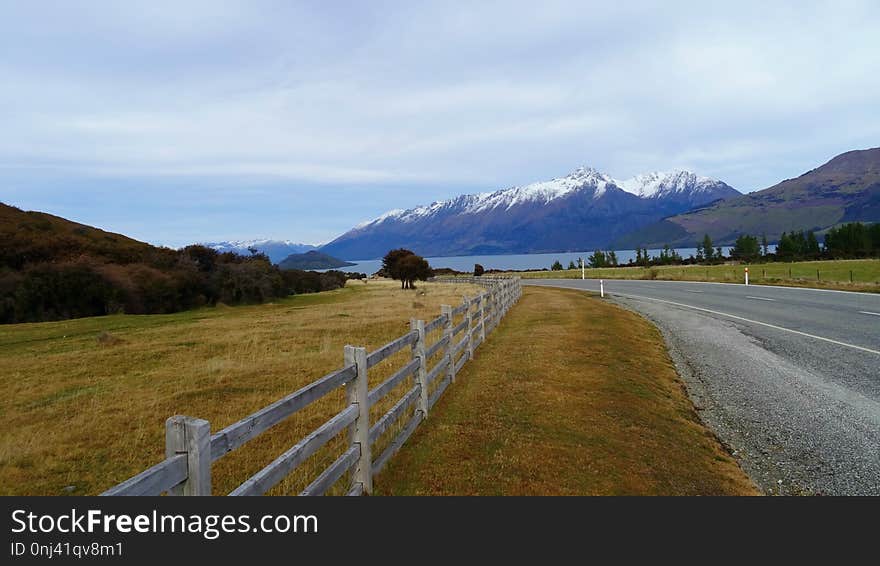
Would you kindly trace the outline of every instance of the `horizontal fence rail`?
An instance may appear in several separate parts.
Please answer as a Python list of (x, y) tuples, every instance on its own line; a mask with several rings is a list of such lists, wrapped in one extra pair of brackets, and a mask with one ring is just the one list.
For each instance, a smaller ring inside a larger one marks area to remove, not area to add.
[[(324, 495), (347, 475), (350, 481), (343, 492), (354, 497), (372, 492), (372, 480), (428, 416), (430, 410), (455, 379), (457, 374), (522, 294), (520, 278), (484, 276), (431, 278), (432, 283), (469, 283), (485, 287), (476, 297), (464, 297), (459, 306), (443, 305), (440, 316), (430, 321), (411, 320), (410, 331), (369, 353), (363, 348), (345, 346), (344, 366), (212, 435), (208, 421), (188, 416), (173, 416), (166, 421), (166, 459), (104, 492), (102, 496), (211, 495), (211, 464), (341, 387), (345, 387), (348, 402), (342, 409), (232, 491), (229, 495), (262, 495), (277, 485), (312, 456), (344, 431), (348, 431), (347, 448), (328, 466), (316, 474), (300, 495)], [(409, 360), (371, 390), (368, 385), (369, 369), (407, 348), (410, 352)], [(384, 402), (391, 407), (371, 423), (370, 410), (390, 396), (403, 388), (403, 394)], [(371, 452), (380, 448), (378, 441), (394, 432), (399, 427), (398, 432), (374, 459)]]

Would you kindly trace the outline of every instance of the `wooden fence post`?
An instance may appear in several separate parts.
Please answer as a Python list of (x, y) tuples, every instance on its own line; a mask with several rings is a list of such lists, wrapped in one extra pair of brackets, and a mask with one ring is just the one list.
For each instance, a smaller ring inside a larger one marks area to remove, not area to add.
[(485, 301), (486, 293), (484, 290), (479, 296), (479, 312), (480, 334), (480, 341), (481, 345), (485, 341), (486, 337), (485, 328)]
[(446, 356), (448, 360), (447, 372), (446, 372), (452, 382), (455, 382), (455, 374), (454, 359), (452, 351), (453, 344), (452, 327), (452, 307), (449, 305), (441, 305), (441, 312), (445, 318), (443, 329), (443, 336), (447, 339), (446, 352)]
[(425, 322), (423, 320), (411, 319), (410, 323), (411, 329), (417, 331), (418, 336), (416, 341), (412, 347), (412, 359), (419, 359), (419, 367), (417, 371), (415, 381), (420, 387), (417, 407), (425, 419), (428, 415), (428, 387), (426, 381), (427, 371)]
[(351, 428), (351, 445), (359, 444), (360, 456), (352, 474), (352, 488), (359, 482), (363, 487), (363, 492), (368, 494), (372, 492), (371, 455), (371, 448), (369, 439), (370, 417), (370, 408), (368, 398), (369, 386), (367, 368), (367, 353), (365, 348), (346, 345), (344, 349), (344, 362), (346, 366), (352, 364), (356, 365), (357, 377), (347, 385), (348, 403), (358, 405), (358, 416)]
[(169, 495), (184, 496), (211, 496), (211, 462), (210, 439), (210, 424), (206, 420), (185, 416), (178, 415), (166, 419), (166, 459), (181, 454), (187, 454), (187, 468), (188, 476), (186, 480), (169, 491)]
[(463, 296), (463, 302), (466, 308), (464, 315), (467, 321), (466, 333), (465, 337), (467, 340), (467, 344), (466, 344), (468, 359), (472, 361), (474, 352), (473, 343), (473, 337), (472, 333), (473, 329), (473, 321), (471, 305), (469, 298), (467, 296)]
[(498, 298), (495, 292), (495, 286), (494, 284), (489, 287), (489, 329), (494, 331), (495, 327), (495, 320), (498, 316)]

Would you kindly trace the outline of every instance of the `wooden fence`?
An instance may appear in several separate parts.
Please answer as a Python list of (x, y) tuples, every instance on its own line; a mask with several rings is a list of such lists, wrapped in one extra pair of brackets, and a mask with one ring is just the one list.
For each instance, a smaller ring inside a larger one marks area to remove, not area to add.
[[(478, 347), (521, 295), (520, 278), (470, 277), (466, 278), (434, 278), (436, 282), (474, 283), (486, 289), (476, 297), (465, 297), (459, 306), (443, 306), (440, 316), (428, 322), (412, 319), (408, 333), (369, 353), (362, 347), (344, 346), (344, 368), (335, 371), (212, 435), (208, 421), (188, 416), (173, 416), (166, 421), (166, 456), (165, 460), (106, 491), (101, 495), (211, 495), (211, 464), (338, 388), (345, 386), (347, 403), (344, 409), (318, 427), (232, 491), (228, 495), (262, 495), (282, 480), (341, 432), (348, 430), (348, 447), (336, 460), (316, 476), (299, 495), (323, 495), (344, 476), (349, 475), (348, 496), (372, 492), (372, 479), (409, 438)], [(411, 351), (410, 361), (374, 388), (369, 389), (368, 372), (373, 366), (408, 347)], [(403, 384), (411, 385), (397, 402), (372, 424), (369, 409)], [(409, 419), (375, 458), (371, 451), (380, 437), (403, 419)], [(432, 333), (442, 333), (429, 347), (427, 338)], [(429, 360), (441, 352), (443, 357), (430, 368)], [(453, 324), (459, 315), (462, 322)]]

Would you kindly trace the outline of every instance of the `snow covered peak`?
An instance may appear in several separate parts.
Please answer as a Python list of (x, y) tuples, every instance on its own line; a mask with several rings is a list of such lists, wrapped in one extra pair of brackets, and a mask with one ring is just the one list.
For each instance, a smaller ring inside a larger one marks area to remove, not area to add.
[(699, 176), (690, 171), (682, 170), (674, 170), (665, 172), (655, 172), (643, 174), (621, 181), (615, 181), (616, 185), (630, 193), (643, 198), (656, 198), (674, 193), (702, 193), (718, 188), (722, 183), (709, 177)]
[(255, 239), (249, 240), (235, 240), (220, 242), (205, 243), (204, 245), (218, 251), (226, 251), (230, 249), (235, 249), (246, 250), (251, 247), (256, 248), (269, 244), (275, 245), (298, 246), (311, 248), (312, 246), (288, 240)]
[(524, 194), (530, 194), (547, 196), (551, 200), (585, 187), (595, 188), (595, 197), (601, 196), (605, 191), (606, 185), (615, 183), (611, 177), (589, 167), (580, 167), (565, 177), (552, 179), (548, 181), (533, 183), (517, 189)]
[(393, 220), (408, 223), (445, 211), (463, 214), (473, 214), (498, 208), (505, 210), (518, 205), (531, 202), (541, 204), (546, 204), (582, 189), (591, 189), (593, 198), (599, 198), (605, 191), (607, 186), (614, 183), (611, 177), (589, 167), (581, 167), (567, 176), (491, 192), (463, 195), (447, 201), (441, 201), (407, 210), (399, 209), (391, 210), (374, 219), (363, 222), (356, 226), (356, 230), (378, 225), (389, 220)]
[(354, 229), (360, 229), (373, 224), (379, 224), (388, 219), (398, 218), (404, 215), (407, 211), (404, 209), (393, 209), (384, 213), (378, 217), (374, 219), (365, 221), (357, 225)]
[(593, 189), (593, 197), (597, 198), (604, 193), (607, 185), (614, 182), (610, 177), (594, 169), (583, 167), (564, 177), (532, 183), (524, 186), (518, 186), (492, 193), (484, 193), (476, 196), (467, 208), (465, 212), (476, 212), (501, 207), (508, 209), (519, 204), (530, 202), (539, 202), (545, 204), (562, 197), (566, 196), (575, 191), (587, 188)]
[(246, 256), (250, 255), (250, 249), (256, 249), (269, 256), (272, 261), (276, 263), (281, 261), (291, 254), (298, 253), (303, 253), (315, 249), (315, 246), (299, 243), (289, 240), (275, 240), (262, 238), (264, 239), (257, 239), (217, 242), (202, 243), (201, 245), (211, 248), (220, 253), (231, 252)]

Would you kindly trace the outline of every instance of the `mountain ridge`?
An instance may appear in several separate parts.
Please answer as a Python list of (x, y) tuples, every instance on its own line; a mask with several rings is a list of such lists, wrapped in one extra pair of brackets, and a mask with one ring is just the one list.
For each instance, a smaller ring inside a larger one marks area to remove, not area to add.
[(621, 181), (590, 167), (581, 167), (566, 176), (490, 192), (468, 194), (407, 209), (392, 209), (372, 220), (362, 223), (320, 248), (324, 252), (345, 259), (369, 259), (380, 256), (394, 247), (408, 247), (420, 254), (430, 256), (511, 253), (540, 253), (605, 246), (613, 238), (681, 211), (741, 194), (725, 183), (685, 171), (657, 172)]
[(799, 176), (787, 179), (767, 188), (666, 218), (616, 239), (611, 244), (616, 247), (653, 246), (667, 244), (678, 246), (694, 245), (707, 233), (718, 245), (732, 244), (740, 234), (765, 235), (772, 243), (778, 240), (782, 232), (806, 230), (822, 233), (832, 227), (848, 222), (880, 222), (880, 147), (843, 152), (820, 166), (809, 170)]

